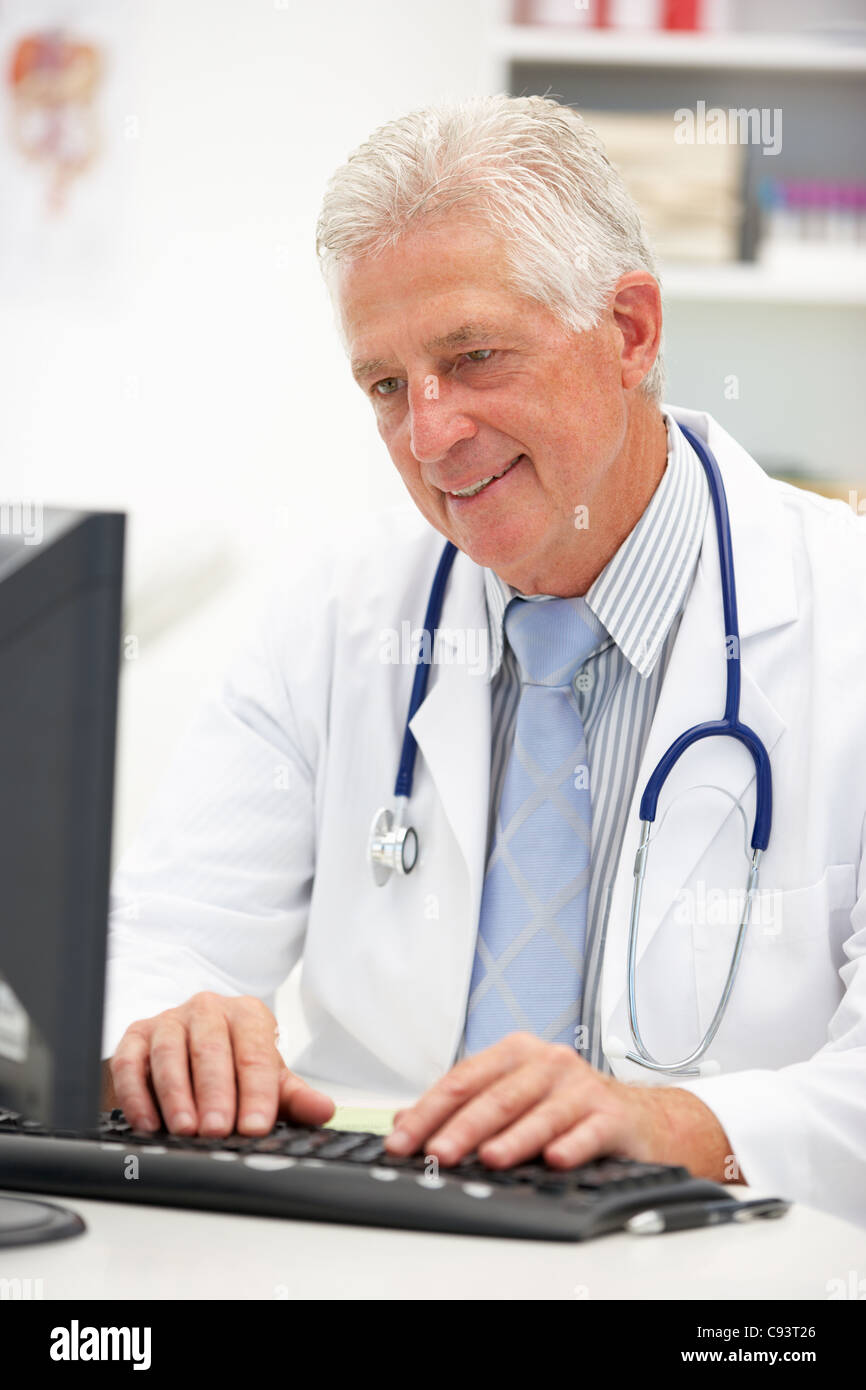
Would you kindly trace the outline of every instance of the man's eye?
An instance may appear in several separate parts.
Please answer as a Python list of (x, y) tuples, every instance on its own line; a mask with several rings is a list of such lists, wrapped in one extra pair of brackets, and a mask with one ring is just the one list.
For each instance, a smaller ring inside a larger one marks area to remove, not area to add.
[(400, 379), (392, 377), (383, 379), (375, 384), (373, 388), (373, 392), (382, 396), (387, 396), (394, 393), (395, 390), (399, 388)]
[(469, 351), (464, 355), (472, 360), (480, 361), (486, 360), (492, 355), (493, 349), (478, 349)]

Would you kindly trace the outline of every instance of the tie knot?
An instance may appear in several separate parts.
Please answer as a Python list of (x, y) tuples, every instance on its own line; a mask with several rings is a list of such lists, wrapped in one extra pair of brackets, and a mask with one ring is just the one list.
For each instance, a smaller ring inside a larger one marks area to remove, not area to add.
[(521, 678), (525, 683), (555, 687), (569, 685), (576, 672), (599, 641), (603, 629), (581, 596), (532, 602), (519, 598), (513, 598), (506, 609), (504, 620), (506, 634), (520, 666)]

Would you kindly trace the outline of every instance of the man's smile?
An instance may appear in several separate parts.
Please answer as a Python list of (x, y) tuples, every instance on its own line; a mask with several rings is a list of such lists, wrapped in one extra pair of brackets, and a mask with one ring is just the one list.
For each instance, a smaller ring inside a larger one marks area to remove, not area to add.
[(513, 470), (520, 461), (528, 457), (523, 453), (521, 453), (514, 458), (499, 472), (481, 478), (456, 490), (448, 490), (445, 495), (454, 500), (463, 501), (472, 500), (481, 493), (489, 490), (491, 485), (503, 478)]

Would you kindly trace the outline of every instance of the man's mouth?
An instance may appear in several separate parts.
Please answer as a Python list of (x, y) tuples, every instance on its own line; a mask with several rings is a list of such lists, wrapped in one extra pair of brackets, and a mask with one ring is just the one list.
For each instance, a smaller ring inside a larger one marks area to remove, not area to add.
[(482, 478), (463, 489), (448, 492), (447, 495), (458, 498), (469, 498), (477, 495), (495, 481), (505, 476), (525, 455), (521, 453), (509, 462), (504, 469), (497, 473)]

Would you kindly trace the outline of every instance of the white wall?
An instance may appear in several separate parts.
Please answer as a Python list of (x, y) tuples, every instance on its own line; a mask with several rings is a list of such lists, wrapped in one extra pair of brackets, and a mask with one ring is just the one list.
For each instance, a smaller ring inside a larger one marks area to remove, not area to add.
[[(3, 494), (130, 510), (130, 589), (137, 591), (143, 573), (164, 572), (176, 597), (186, 584), (173, 582), (196, 551), (222, 564), (235, 555), (234, 577), (210, 603), (160, 638), (142, 631), (139, 658), (127, 665), (122, 696), (115, 853), (127, 843), (173, 744), (207, 679), (221, 668), (256, 590), (255, 566), (275, 563), (294, 538), (328, 526), (333, 517), (380, 505), (404, 495), (360, 393), (351, 381), (315, 260), (315, 220), (328, 176), (377, 125), (431, 99), (486, 90), (483, 0), (402, 0), (333, 0), (324, 6), (297, 0), (138, 0), (129, 37), (130, 58), (113, 66), (115, 127), (105, 131), (106, 151), (120, 168), (127, 211), (118, 254), (119, 280), (79, 284), (63, 295), (49, 279), (0, 303), (0, 455), (3, 459)], [(84, 0), (41, 0), (39, 13), (20, 0), (5, 0), (0, 20), (18, 14), (35, 23), (59, 5), (83, 33), (92, 7)], [(103, 25), (122, 35), (115, 10), (103, 6)]]
[(860, 442), (866, 421), (861, 380), (866, 351), (866, 315), (859, 300), (848, 306), (673, 301), (665, 309), (666, 358), (669, 382), (668, 397), (672, 402), (708, 411), (770, 471), (785, 472), (794, 465), (803, 472), (844, 486), (855, 482), (861, 492), (866, 478), (866, 462)]

